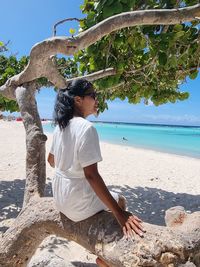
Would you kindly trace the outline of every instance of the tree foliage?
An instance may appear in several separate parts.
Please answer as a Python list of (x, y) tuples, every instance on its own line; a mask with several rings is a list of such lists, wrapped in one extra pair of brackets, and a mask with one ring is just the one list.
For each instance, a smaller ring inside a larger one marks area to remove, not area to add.
[[(146, 104), (151, 101), (156, 105), (163, 104), (169, 102), (174, 103), (178, 100), (184, 100), (188, 98), (189, 92), (180, 92), (180, 84), (184, 83), (187, 77), (193, 79), (197, 78), (200, 61), (199, 28), (198, 19), (189, 23), (183, 23), (175, 25), (167, 25), (139, 26), (126, 28), (112, 33), (104, 37), (99, 41), (85, 49), (78, 51), (73, 58), (59, 58), (55, 57), (55, 62), (61, 74), (66, 78), (71, 78), (88, 74), (111, 67), (116, 70), (116, 75), (101, 79), (95, 82), (99, 92), (101, 92), (99, 100), (101, 112), (107, 107), (105, 100), (113, 100), (116, 98), (123, 100), (127, 98), (130, 103), (139, 103), (142, 101)], [(174, 0), (149, 0), (145, 1), (141, 0), (84, 0), (81, 10), (86, 16), (80, 22), (80, 31), (84, 31), (111, 16), (124, 12), (151, 9), (169, 9), (193, 5), (199, 2), (196, 0), (186, 0), (182, 1)], [(7, 58), (4, 56), (0, 56), (0, 85), (4, 84), (7, 79), (21, 71), (27, 65), (28, 57), (23, 57), (19, 61), (13, 56)], [(0, 110), (7, 110), (14, 111), (18, 109), (16, 103), (0, 96)], [(51, 85), (45, 77), (37, 80), (38, 84), (38, 88)], [(75, 34), (72, 28), (70, 34)], [(0, 43), (0, 48), (4, 45)]]
[[(19, 61), (15, 56), (11, 56), (7, 57), (4, 55), (0, 55), (0, 86), (4, 84), (8, 79), (17, 74), (21, 72), (27, 64), (28, 62), (28, 57), (22, 57)], [(5, 97), (3, 97), (0, 93), (0, 111), (11, 111), (9, 112), (19, 111), (18, 105), (16, 101), (15, 100), (11, 100)]]
[[(174, 25), (139, 26), (123, 29), (117, 32), (112, 33), (89, 47), (81, 51), (75, 56), (75, 60), (80, 62), (80, 70), (82, 74), (89, 73), (109, 67), (114, 67), (117, 71), (116, 75), (97, 81), (96, 84), (104, 95), (104, 98), (112, 100), (118, 97), (123, 101), (127, 96), (129, 103), (139, 103), (142, 99), (146, 104), (150, 100), (156, 105), (188, 99), (189, 94), (186, 92), (180, 92), (179, 87), (186, 79), (187, 75), (191, 79), (195, 79), (198, 74), (199, 60), (200, 56), (199, 35), (199, 23), (195, 21), (191, 23), (185, 23)], [(80, 26), (83, 31), (103, 20), (118, 13), (136, 10), (174, 8), (193, 5), (199, 2), (196, 0), (184, 1), (170, 0), (164, 0), (160, 1), (154, 0), (143, 1), (139, 0), (101, 0), (97, 1), (85, 0), (81, 8), (83, 13), (86, 14), (86, 18), (80, 22)]]

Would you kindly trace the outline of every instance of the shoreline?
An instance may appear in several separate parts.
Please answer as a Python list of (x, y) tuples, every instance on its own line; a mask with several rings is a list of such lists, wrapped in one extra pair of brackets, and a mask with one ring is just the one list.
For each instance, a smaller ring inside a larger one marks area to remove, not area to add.
[[(105, 128), (96, 128), (99, 135), (100, 142), (107, 143), (114, 145), (126, 146), (131, 147), (135, 149), (139, 149), (155, 151), (162, 153), (170, 154), (192, 158), (196, 159), (200, 159), (200, 152), (195, 149), (200, 143), (196, 140), (196, 146), (192, 145), (196, 139), (187, 140), (190, 132), (186, 139), (182, 139), (181, 144), (177, 139), (177, 145), (175, 139), (171, 142), (167, 135), (159, 141), (153, 140), (158, 137), (156, 136), (149, 140), (148, 138), (148, 134), (143, 135), (143, 138), (144, 139), (139, 139), (139, 142), (137, 142), (137, 136), (134, 137), (134, 127), (133, 130), (133, 136), (130, 136), (130, 132), (126, 134), (128, 137), (123, 137), (123, 133), (126, 136), (123, 132), (121, 137), (117, 133), (112, 137), (109, 132), (109, 128), (105, 135)], [(47, 134), (52, 134), (54, 129), (45, 126), (49, 123), (44, 123), (43, 131)], [(185, 145), (188, 142), (189, 145), (191, 141), (191, 146)], [(186, 128), (192, 128), (189, 126), (183, 126)], [(198, 131), (200, 136), (200, 126)], [(98, 122), (97, 125), (102, 123)], [(107, 123), (110, 124), (116, 124), (114, 123)], [(129, 124), (134, 126), (135, 124)], [(138, 136), (138, 134), (136, 128), (136, 132)], [(141, 133), (143, 134), (143, 129)], [(146, 131), (148, 132), (148, 128)], [(151, 135), (151, 129), (150, 132)], [(178, 136), (175, 137), (178, 138)]]
[(192, 128), (200, 128), (200, 125), (185, 125), (179, 124), (181, 125), (171, 124), (166, 124), (156, 123), (158, 124), (154, 123), (141, 123), (137, 122), (139, 123), (127, 122), (120, 122), (104, 121), (92, 121), (90, 122), (95, 123), (112, 124), (119, 124), (130, 125), (147, 126), (156, 126), (160, 127), (158, 126), (175, 127)]
[[(139, 147), (132, 145), (124, 144), (126, 143), (122, 144), (112, 143), (108, 141), (100, 141), (100, 143), (113, 145), (116, 146), (122, 146), (120, 147), (126, 146), (137, 150), (141, 150), (145, 152), (148, 151), (164, 154), (166, 154), (170, 156), (170, 155), (174, 155), (178, 157), (188, 158), (191, 159), (195, 159), (200, 160), (200, 155), (199, 157), (191, 156), (183, 154), (179, 154), (174, 152), (175, 153), (171, 152), (168, 152), (157, 149), (153, 149), (144, 147)], [(44, 133), (47, 134), (47, 135), (52, 133)]]

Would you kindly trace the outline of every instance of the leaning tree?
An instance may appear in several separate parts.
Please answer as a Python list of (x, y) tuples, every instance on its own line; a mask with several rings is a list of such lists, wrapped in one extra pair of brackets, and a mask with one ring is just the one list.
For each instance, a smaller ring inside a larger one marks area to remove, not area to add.
[[(45, 142), (47, 138), (43, 132), (34, 93), (44, 85), (53, 86), (57, 89), (65, 88), (70, 80), (83, 76), (89, 80), (94, 81), (98, 90), (101, 94), (100, 103), (101, 111), (106, 108), (106, 100), (118, 97), (122, 99), (127, 98), (130, 103), (146, 102), (151, 101), (156, 105), (187, 99), (188, 93), (179, 91), (179, 86), (188, 76), (193, 79), (198, 75), (200, 47), (198, 23), (200, 16), (200, 5), (198, 1), (150, 0), (145, 1), (139, 0), (108, 0), (90, 1), (86, 0), (81, 8), (87, 15), (85, 19), (80, 20), (80, 32), (77, 36), (65, 37), (53, 37), (36, 44), (32, 49), (26, 66), (26, 58), (23, 59), (21, 68), (15, 68), (19, 64), (12, 58), (15, 71), (9, 69), (9, 65), (1, 64), (5, 68), (1, 75), (0, 100), (1, 110), (11, 101), (17, 101), (16, 108), (20, 110), (26, 132), (26, 181), (23, 208), (11, 227), (3, 234), (0, 244), (0, 266), (25, 266), (42, 240), (50, 234), (54, 234), (73, 240), (105, 260), (111, 266), (169, 266), (200, 266), (200, 211), (189, 214), (180, 209), (171, 209), (166, 212), (166, 226), (159, 226), (145, 223), (146, 233), (143, 239), (136, 236), (134, 240), (125, 240), (119, 226), (111, 213), (103, 212), (77, 224), (71, 221), (55, 209), (52, 198), (44, 197), (44, 192), (46, 176), (45, 155)], [(57, 58), (56, 54), (73, 55), (74, 59)], [(57, 35), (55, 26), (54, 35)]]

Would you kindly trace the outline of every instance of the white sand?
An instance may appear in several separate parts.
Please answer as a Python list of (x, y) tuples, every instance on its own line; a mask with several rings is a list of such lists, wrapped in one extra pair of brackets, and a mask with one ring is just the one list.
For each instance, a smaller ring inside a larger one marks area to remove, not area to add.
[[(99, 164), (99, 171), (108, 186), (114, 190), (123, 194), (127, 199), (129, 209), (138, 215), (145, 221), (157, 224), (164, 225), (164, 211), (170, 207), (178, 205), (182, 205), (189, 211), (200, 210), (200, 159), (193, 158), (171, 154), (162, 153), (154, 151), (134, 148), (126, 146), (113, 145), (106, 143), (101, 143), (102, 156), (104, 160)], [(20, 209), (22, 204), (25, 180), (25, 131), (22, 122), (8, 122), (0, 121), (0, 205), (1, 209), (0, 218), (0, 231), (4, 232), (16, 216)], [(40, 247), (37, 252), (37, 256), (49, 253), (54, 258), (58, 257), (75, 262), (73, 266), (87, 266), (93, 267), (95, 257), (84, 250), (86, 249), (78, 248), (78, 258), (77, 255), (77, 245), (72, 242), (50, 236)], [(48, 184), (47, 193), (50, 192), (50, 179), (53, 174), (53, 169), (47, 166), (47, 180)], [(48, 133), (47, 151), (49, 151), (52, 135)]]

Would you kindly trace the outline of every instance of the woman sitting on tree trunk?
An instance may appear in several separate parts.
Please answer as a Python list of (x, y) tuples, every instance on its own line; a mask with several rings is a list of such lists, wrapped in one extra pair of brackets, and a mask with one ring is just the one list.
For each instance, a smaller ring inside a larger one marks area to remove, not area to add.
[[(132, 236), (133, 231), (142, 237), (144, 230), (141, 224), (142, 221), (136, 216), (132, 215), (125, 210), (125, 198), (115, 193), (108, 190), (103, 180), (98, 171), (97, 163), (102, 160), (97, 133), (91, 122), (85, 119), (89, 115), (97, 113), (98, 103), (93, 85), (85, 79), (77, 79), (68, 85), (66, 89), (59, 90), (56, 100), (54, 111), (54, 118), (56, 126), (54, 133), (52, 146), (48, 157), (48, 161), (52, 167), (55, 167), (55, 175), (52, 182), (53, 194), (57, 209), (70, 219), (76, 222), (83, 220), (103, 210), (110, 210), (113, 214), (123, 229), (124, 234), (127, 238)], [(99, 266), (104, 267), (109, 266), (98, 257), (96, 261)]]

